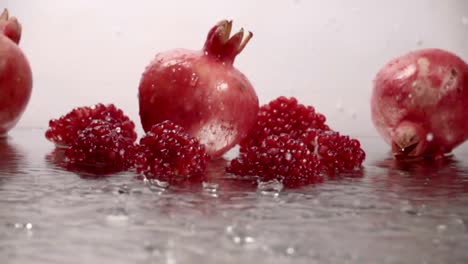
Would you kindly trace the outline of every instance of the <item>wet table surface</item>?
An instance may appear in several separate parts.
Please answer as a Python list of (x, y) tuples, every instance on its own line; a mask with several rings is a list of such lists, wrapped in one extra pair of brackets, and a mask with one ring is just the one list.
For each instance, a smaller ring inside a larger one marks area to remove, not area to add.
[(387, 148), (379, 138), (360, 138), (367, 155), (363, 172), (331, 179), (322, 183), (294, 190), (275, 190), (275, 186), (258, 189), (252, 182), (218, 174), (211, 183), (164, 188), (138, 179), (133, 171), (95, 178), (80, 172), (67, 171), (52, 158), (53, 145), (43, 138), (44, 131), (17, 129), (11, 133), (8, 139), (0, 142), (0, 263), (284, 263), (468, 263), (468, 144), (457, 149), (452, 157), (431, 163), (406, 164), (393, 161), (387, 153)]

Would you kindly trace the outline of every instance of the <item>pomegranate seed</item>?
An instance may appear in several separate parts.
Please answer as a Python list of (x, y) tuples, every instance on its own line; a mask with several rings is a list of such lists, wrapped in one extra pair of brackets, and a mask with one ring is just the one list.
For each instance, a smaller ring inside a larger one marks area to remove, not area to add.
[(169, 121), (165, 121), (154, 125), (140, 141), (135, 158), (135, 166), (138, 172), (143, 174), (148, 178), (154, 178), (170, 182), (185, 179), (192, 176), (196, 176), (204, 173), (206, 169), (208, 158), (204, 146), (200, 144), (196, 138), (192, 137), (181, 127)]

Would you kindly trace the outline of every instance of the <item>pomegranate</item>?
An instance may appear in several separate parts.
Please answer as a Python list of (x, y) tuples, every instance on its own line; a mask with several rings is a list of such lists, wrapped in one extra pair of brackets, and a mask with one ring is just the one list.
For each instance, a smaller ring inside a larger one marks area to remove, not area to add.
[(222, 20), (209, 31), (204, 47), (201, 51), (195, 51), (183, 49), (177, 49), (159, 53), (144, 71), (139, 86), (139, 112), (143, 128), (147, 133), (153, 125), (168, 120), (182, 127), (192, 136), (198, 138), (201, 144), (205, 145), (206, 153), (213, 158), (220, 157), (244, 138), (255, 123), (259, 107), (256, 92), (247, 78), (232, 65), (236, 57), (241, 52), (252, 37), (251, 31), (245, 37), (242, 29), (231, 37), (232, 21)]
[(378, 131), (392, 147), (392, 152), (396, 158), (439, 157), (449, 152), (458, 145), (464, 142), (468, 136), (468, 124), (466, 114), (468, 107), (468, 67), (462, 59), (450, 52), (438, 49), (425, 49), (412, 52), (392, 60), (379, 71), (375, 79), (371, 101), (372, 120)]
[(6, 8), (0, 16), (0, 135), (7, 133), (11, 128), (15, 126), (27, 106), (31, 94), (32, 84), (32, 73), (27, 59), (18, 46), (21, 35), (21, 26), (15, 17), (10, 17)]

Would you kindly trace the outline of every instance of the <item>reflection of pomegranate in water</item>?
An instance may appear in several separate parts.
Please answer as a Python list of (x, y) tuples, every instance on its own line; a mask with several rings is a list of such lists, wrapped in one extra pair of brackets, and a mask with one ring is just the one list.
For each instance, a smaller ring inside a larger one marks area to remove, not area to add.
[(374, 81), (374, 86), (371, 103), (372, 119), (376, 128), (386, 141), (391, 144), (394, 155), (399, 158), (426, 156), (439, 156), (449, 152), (468, 138), (468, 124), (466, 116), (466, 109), (468, 109), (468, 67), (462, 59), (453, 54), (446, 51), (435, 49), (427, 49), (412, 52), (392, 60), (379, 71)]
[(15, 17), (9, 17), (8, 10), (4, 10), (0, 17), (0, 135), (7, 133), (10, 129), (14, 127), (19, 120), (27, 105), (31, 94), (32, 86), (32, 73), (27, 59), (21, 50), (18, 46), (21, 36), (21, 26)]
[(67, 149), (61, 148), (55, 148), (54, 150), (45, 156), (46, 163), (53, 168), (58, 168), (76, 174), (81, 178), (86, 179), (98, 179), (106, 177), (113, 175), (121, 170), (118, 166), (117, 168), (106, 166), (97, 166), (93, 164), (89, 164), (71, 163), (67, 161), (65, 153)]
[(21, 160), (23, 158), (14, 145), (10, 143), (7, 137), (3, 138), (0, 138), (0, 176), (6, 176), (16, 174)]
[(388, 159), (379, 162), (376, 166), (385, 170), (386, 177), (373, 177), (374, 183), (378, 185), (378, 189), (384, 189), (388, 191), (410, 196), (421, 195), (428, 198), (443, 197), (453, 197), (462, 194), (468, 193), (468, 182), (466, 179), (466, 175), (460, 172), (468, 170), (467, 164), (456, 160), (453, 157), (449, 156), (434, 160), (421, 160), (417, 162), (411, 161)]

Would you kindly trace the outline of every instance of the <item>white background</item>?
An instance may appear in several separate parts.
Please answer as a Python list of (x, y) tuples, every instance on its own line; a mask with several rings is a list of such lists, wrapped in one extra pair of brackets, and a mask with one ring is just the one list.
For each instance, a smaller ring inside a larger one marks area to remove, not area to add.
[(312, 105), (327, 116), (330, 125), (341, 132), (359, 137), (376, 135), (370, 119), (369, 101), (373, 76), (385, 62), (393, 57), (418, 48), (435, 47), (450, 50), (468, 61), (468, 0), (396, 0), (390, 1), (348, 0), (235, 0), (227, 1), (205, 0), (132, 0), (1, 0), (0, 9), (5, 7), (23, 23), (23, 36), (20, 45), (30, 60), (34, 77), (33, 93), (30, 103), (17, 128), (45, 128), (50, 118), (57, 117), (78, 106), (113, 102), (133, 118), (141, 133), (138, 115), (137, 88), (142, 71), (157, 52), (179, 47), (197, 49), (202, 47), (208, 30), (220, 19), (234, 19), (234, 29), (244, 27), (254, 33), (254, 37), (234, 64), (253, 82), (262, 105), (280, 95), (295, 96), (303, 103)]

